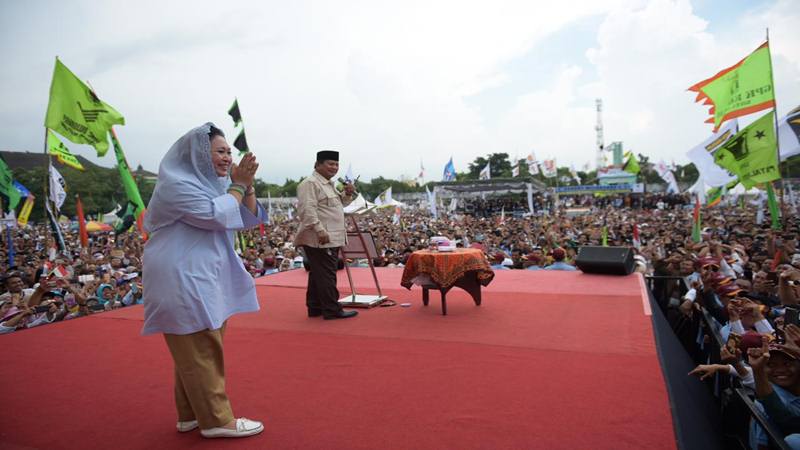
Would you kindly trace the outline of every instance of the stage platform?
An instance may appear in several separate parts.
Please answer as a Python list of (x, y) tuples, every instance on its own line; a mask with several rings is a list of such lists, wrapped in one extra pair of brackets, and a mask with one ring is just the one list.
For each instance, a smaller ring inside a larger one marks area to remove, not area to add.
[[(402, 269), (377, 269), (385, 294), (399, 305), (360, 310), (358, 318), (334, 321), (306, 317), (304, 300), (307, 274), (301, 269), (256, 279), (262, 311), (233, 317), (225, 337), (228, 392), (236, 414), (266, 421), (264, 434), (243, 440), (205, 441), (195, 432), (181, 435), (174, 430), (171, 359), (161, 336), (140, 336), (143, 309), (135, 307), (1, 336), (4, 363), (0, 365), (5, 407), (0, 410), (0, 448), (72, 448), (163, 449), (167, 448), (308, 449), (675, 449), (675, 439), (667, 394), (655, 347), (643, 281), (639, 275), (620, 277), (546, 271), (498, 271), (492, 284), (483, 290), (483, 304), (477, 307), (465, 292), (454, 288), (448, 295), (448, 316), (441, 315), (439, 293), (432, 293), (430, 305), (424, 308), (418, 286), (409, 291), (399, 285)], [(358, 293), (375, 293), (368, 269), (354, 269)], [(350, 293), (344, 271), (339, 272), (340, 293)]]

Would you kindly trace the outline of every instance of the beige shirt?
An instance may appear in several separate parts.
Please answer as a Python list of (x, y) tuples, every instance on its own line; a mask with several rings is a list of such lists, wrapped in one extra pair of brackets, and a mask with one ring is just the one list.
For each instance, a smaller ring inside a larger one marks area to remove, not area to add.
[[(303, 180), (297, 187), (299, 228), (294, 240), (294, 246), (306, 245), (311, 247), (326, 248), (343, 246), (346, 242), (346, 230), (343, 207), (352, 201), (352, 197), (336, 190), (332, 180), (327, 180), (315, 170), (312, 175)], [(318, 235), (323, 231), (327, 232), (331, 242), (320, 246)]]

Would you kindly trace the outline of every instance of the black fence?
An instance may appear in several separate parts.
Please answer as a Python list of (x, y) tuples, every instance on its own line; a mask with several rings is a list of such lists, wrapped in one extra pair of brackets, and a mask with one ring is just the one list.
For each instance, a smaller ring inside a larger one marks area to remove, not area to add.
[(687, 290), (682, 277), (646, 276), (653, 306), (653, 323), (659, 355), (670, 399), (677, 442), (680, 449), (750, 449), (749, 440), (750, 423), (756, 422), (763, 428), (769, 440), (770, 448), (789, 449), (782, 434), (755, 405), (753, 392), (741, 385), (739, 379), (719, 372), (703, 381), (688, 375), (689, 371), (699, 364), (720, 364), (720, 351), (725, 344), (722, 339), (719, 325), (702, 306), (689, 316), (670, 303), (671, 298), (681, 299)]

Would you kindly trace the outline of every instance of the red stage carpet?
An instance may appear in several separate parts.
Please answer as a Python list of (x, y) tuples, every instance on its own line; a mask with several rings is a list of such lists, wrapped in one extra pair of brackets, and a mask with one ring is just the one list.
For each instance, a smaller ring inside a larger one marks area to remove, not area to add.
[[(142, 308), (136, 307), (2, 336), (3, 360), (0, 370), (4, 408), (0, 408), (0, 448), (145, 449), (193, 448), (280, 449), (608, 449), (675, 448), (671, 414), (638, 276), (608, 277), (562, 272), (501, 271), (484, 293), (482, 306), (477, 306), (458, 288), (448, 293), (448, 316), (441, 316), (438, 292), (432, 294), (430, 307), (422, 307), (420, 290), (407, 291), (399, 286), (401, 269), (383, 269), (378, 272), (389, 298), (413, 303), (408, 309), (398, 306), (365, 310), (354, 320), (326, 321), (305, 317), (305, 271), (298, 270), (257, 279), (262, 311), (232, 318), (225, 337), (228, 391), (236, 414), (266, 421), (264, 434), (243, 440), (203, 440), (197, 432), (177, 434), (172, 399), (172, 363), (161, 336), (140, 337)], [(369, 294), (372, 280), (367, 269), (355, 269), (356, 281)], [(349, 292), (344, 272), (340, 272), (340, 291)]]

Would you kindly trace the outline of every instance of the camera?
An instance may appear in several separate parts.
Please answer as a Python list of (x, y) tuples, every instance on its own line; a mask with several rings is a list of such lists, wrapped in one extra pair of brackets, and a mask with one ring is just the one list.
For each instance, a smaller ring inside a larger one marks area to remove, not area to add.
[(800, 326), (800, 309), (792, 307), (786, 307), (785, 309), (784, 324), (787, 325), (792, 324)]

